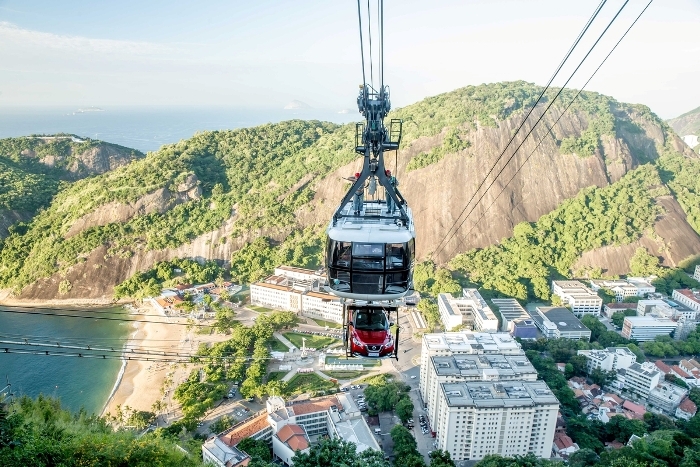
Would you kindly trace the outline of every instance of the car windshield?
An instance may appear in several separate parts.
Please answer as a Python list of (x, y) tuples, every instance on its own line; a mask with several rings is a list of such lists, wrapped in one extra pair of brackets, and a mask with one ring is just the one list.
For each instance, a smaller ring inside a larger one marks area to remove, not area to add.
[(359, 330), (384, 330), (388, 329), (388, 325), (386, 317), (383, 311), (379, 310), (373, 311), (358, 311), (355, 317), (355, 328)]

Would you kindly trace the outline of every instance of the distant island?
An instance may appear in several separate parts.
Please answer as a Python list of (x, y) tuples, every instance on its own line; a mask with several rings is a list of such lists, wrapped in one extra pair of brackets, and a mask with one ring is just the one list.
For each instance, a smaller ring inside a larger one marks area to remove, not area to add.
[(309, 105), (301, 101), (297, 100), (294, 100), (285, 105), (284, 110), (292, 110), (307, 109), (311, 109), (313, 108)]
[(97, 107), (88, 107), (86, 108), (81, 108), (76, 110), (73, 114), (81, 113), (96, 112), (102, 112), (105, 110)]

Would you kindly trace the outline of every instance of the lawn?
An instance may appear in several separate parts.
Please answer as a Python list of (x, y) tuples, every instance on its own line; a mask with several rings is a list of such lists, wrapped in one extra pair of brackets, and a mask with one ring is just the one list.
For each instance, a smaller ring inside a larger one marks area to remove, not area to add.
[(198, 328), (196, 331), (197, 334), (208, 335), (212, 334), (213, 330), (213, 328), (214, 327), (205, 325)]
[(342, 325), (338, 323), (332, 321), (328, 321), (319, 319), (311, 319), (315, 322), (320, 326), (323, 327), (327, 327), (333, 329), (342, 329)]
[(340, 380), (351, 380), (362, 376), (367, 373), (363, 371), (324, 371), (324, 373), (333, 378)]
[(297, 347), (301, 349), (303, 343), (301, 338), (306, 338), (306, 348), (311, 348), (320, 349), (339, 342), (341, 340), (328, 337), (294, 332), (287, 332), (282, 335)]
[(268, 382), (273, 381), (278, 381), (282, 379), (288, 372), (286, 371), (275, 371), (269, 373), (267, 379)]
[(246, 308), (248, 308), (254, 311), (261, 313), (267, 313), (272, 312), (275, 310), (268, 308), (264, 307), (255, 305), (247, 305)]
[(284, 352), (288, 352), (290, 349), (283, 343), (276, 338), (273, 337), (269, 342), (270, 348), (273, 351)]
[(338, 388), (337, 384), (326, 380), (314, 373), (302, 373), (294, 376), (286, 385), (286, 393), (289, 395), (296, 395), (306, 393), (310, 393), (322, 391), (327, 391), (335, 392)]
[(381, 365), (381, 360), (377, 359), (348, 358), (342, 357), (326, 356), (326, 364), (342, 364), (340, 365), (349, 364), (358, 364), (362, 365), (366, 367), (379, 366)]

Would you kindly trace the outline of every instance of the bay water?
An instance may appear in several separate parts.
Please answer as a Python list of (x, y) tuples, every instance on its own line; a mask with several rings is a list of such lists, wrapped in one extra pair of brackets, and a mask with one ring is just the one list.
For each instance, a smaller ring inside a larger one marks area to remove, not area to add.
[(89, 108), (80, 110), (75, 107), (52, 107), (48, 108), (28, 107), (0, 107), (0, 138), (65, 133), (96, 139), (137, 149), (144, 152), (156, 150), (165, 144), (175, 143), (202, 131), (235, 129), (295, 119), (328, 121), (341, 124), (362, 120), (357, 110), (345, 113), (318, 109), (252, 109), (230, 108), (168, 107), (105, 107), (98, 111)]
[[(56, 348), (24, 346), (0, 343), (0, 387), (4, 387), (7, 380), (11, 383), (11, 389), (15, 396), (24, 395), (35, 397), (41, 394), (60, 398), (63, 406), (74, 412), (84, 407), (88, 413), (100, 414), (117, 381), (123, 362), (119, 359), (104, 359), (7, 353), (4, 348), (20, 348), (31, 351), (68, 351)], [(89, 344), (93, 346), (122, 348), (128, 337), (135, 329), (130, 322), (11, 313), (6, 310), (18, 311), (16, 308), (7, 308), (0, 306), (0, 341), (16, 341), (19, 336), (24, 336), (29, 343)], [(69, 313), (90, 316), (91, 311), (100, 316), (110, 316), (129, 319), (122, 307), (109, 309), (89, 310)], [(56, 313), (55, 309), (42, 310), (33, 307), (31, 311)], [(70, 353), (81, 352), (71, 349)], [(112, 310), (115, 314), (105, 313)]]

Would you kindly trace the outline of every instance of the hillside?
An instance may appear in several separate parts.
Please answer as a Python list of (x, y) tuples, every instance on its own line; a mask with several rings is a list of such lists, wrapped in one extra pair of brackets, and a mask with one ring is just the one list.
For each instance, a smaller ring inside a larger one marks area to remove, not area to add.
[[(110, 298), (115, 285), (161, 261), (182, 257), (217, 260), (232, 267), (232, 275), (241, 280), (255, 279), (278, 260), (312, 267), (322, 256), (322, 230), (348, 186), (341, 178), (355, 172), (360, 163), (353, 151), (354, 125), (341, 126), (314, 121), (292, 121), (239, 130), (204, 132), (104, 174), (64, 185), (48, 206), (29, 222), (15, 227), (0, 249), (0, 286), (12, 289), (18, 298)], [(582, 243), (569, 254), (596, 255), (597, 266), (610, 271), (629, 263), (630, 251), (609, 250), (648, 238), (659, 244), (658, 253), (664, 264), (675, 264), (700, 250), (699, 162), (677, 135), (645, 106), (624, 104), (599, 94), (585, 92), (555, 126), (561, 108), (556, 106), (543, 120), (552, 130), (551, 136), (538, 127), (441, 255), (434, 259), (443, 264), (461, 252), (492, 245), (511, 235), (517, 223), (537, 221), (586, 189), (612, 186), (623, 180), (640, 181), (634, 188), (612, 191), (628, 198), (628, 204), (647, 203), (644, 218), (630, 224), (616, 236), (603, 235)], [(414, 208), (419, 259), (427, 258), (449, 230), (521, 120), (523, 111), (542, 89), (523, 82), (470, 86), (399, 109), (390, 116), (405, 119), (403, 147), (396, 157), (387, 154), (387, 164), (398, 176), (401, 190)], [(514, 178), (491, 208), (486, 210), (510, 178)], [(532, 155), (519, 174), (514, 172)], [(566, 103), (574, 91), (564, 91)], [(624, 176), (643, 168), (639, 175)]]
[(8, 227), (18, 221), (29, 220), (38, 209), (48, 205), (54, 195), (58, 192), (61, 182), (68, 182), (103, 173), (125, 165), (134, 160), (145, 156), (138, 151), (113, 144), (72, 135), (55, 135), (0, 139), (0, 238), (6, 236)]
[(675, 118), (668, 120), (667, 122), (674, 130), (677, 134), (682, 136), (689, 135), (695, 135), (700, 136), (700, 107), (697, 108)]

